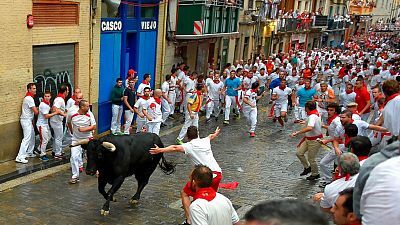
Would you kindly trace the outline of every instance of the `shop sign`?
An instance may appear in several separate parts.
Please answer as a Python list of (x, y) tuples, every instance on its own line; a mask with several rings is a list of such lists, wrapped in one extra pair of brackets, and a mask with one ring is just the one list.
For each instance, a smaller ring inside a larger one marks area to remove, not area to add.
[(121, 20), (117, 19), (113, 20), (102, 20), (101, 25), (101, 32), (105, 33), (108, 32), (121, 32), (123, 27), (123, 24)]
[(141, 21), (141, 30), (156, 30), (157, 28), (157, 21)]

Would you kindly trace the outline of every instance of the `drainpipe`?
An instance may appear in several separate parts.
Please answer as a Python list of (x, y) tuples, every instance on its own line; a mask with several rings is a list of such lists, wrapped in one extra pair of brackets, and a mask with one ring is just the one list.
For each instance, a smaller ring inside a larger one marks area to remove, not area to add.
[(163, 34), (162, 38), (163, 38), (162, 44), (161, 55), (161, 61), (160, 78), (160, 87), (162, 84), (164, 73), (165, 60), (164, 57), (165, 53), (166, 31), (167, 33), (166, 28), (167, 11), (168, 9), (168, 2), (164, 3), (164, 12), (163, 29)]

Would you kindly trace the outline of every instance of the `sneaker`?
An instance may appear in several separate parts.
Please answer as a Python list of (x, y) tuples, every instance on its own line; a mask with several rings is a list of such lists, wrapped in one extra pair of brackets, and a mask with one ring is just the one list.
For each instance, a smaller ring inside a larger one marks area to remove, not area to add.
[(178, 145), (182, 145), (183, 143), (183, 141), (178, 139), (176, 139), (176, 144)]
[(37, 154), (37, 155), (41, 153), (37, 148), (34, 148), (33, 153), (33, 154)]
[(16, 162), (25, 164), (29, 162), (27, 161), (29, 160), (18, 158), (15, 159)]
[(44, 162), (49, 161), (49, 159), (45, 154), (44, 156), (40, 156), (39, 159)]
[(180, 225), (191, 225), (186, 221), (188, 220), (184, 220)]
[(79, 182), (79, 178), (71, 178), (69, 181), (70, 184), (75, 184)]
[(225, 120), (224, 119), (223, 124), (229, 125), (229, 120)]
[(79, 167), (79, 171), (81, 174), (84, 170), (84, 167), (82, 166), (83, 167)]
[(306, 167), (300, 175), (301, 176), (307, 175), (307, 174), (311, 173), (311, 167), (308, 167), (307, 169)]
[(250, 132), (250, 137), (255, 137), (255, 133), (254, 132)]
[(235, 119), (240, 119), (240, 113), (235, 113), (234, 116)]
[(55, 155), (54, 158), (56, 160), (64, 160), (67, 158), (65, 156), (61, 155)]
[(25, 157), (30, 158), (35, 158), (37, 156), (35, 154), (31, 153), (32, 154), (27, 154), (27, 156)]
[(310, 180), (315, 180), (320, 178), (320, 175), (318, 174), (316, 175), (311, 175), (306, 178), (306, 179), (312, 181)]

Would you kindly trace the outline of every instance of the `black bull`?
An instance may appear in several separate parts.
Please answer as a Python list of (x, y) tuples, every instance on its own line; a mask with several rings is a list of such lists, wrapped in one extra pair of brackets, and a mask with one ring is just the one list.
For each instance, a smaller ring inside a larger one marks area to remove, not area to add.
[[(97, 171), (99, 172), (98, 183), (98, 191), (103, 195), (106, 200), (101, 210), (101, 214), (105, 215), (109, 214), (109, 207), (110, 201), (114, 199), (113, 195), (116, 193), (123, 183), (126, 177), (134, 175), (138, 183), (137, 191), (130, 201), (133, 204), (137, 203), (140, 198), (140, 194), (148, 182), (151, 175), (159, 164), (164, 173), (169, 174), (174, 173), (175, 167), (172, 163), (167, 162), (162, 154), (150, 155), (149, 150), (155, 145), (162, 147), (164, 146), (159, 136), (151, 133), (139, 133), (132, 136), (118, 136), (108, 135), (97, 140), (83, 141), (79, 142), (83, 148), (87, 150), (87, 160), (86, 173), (93, 176)], [(108, 192), (104, 191), (107, 183), (112, 185)]]

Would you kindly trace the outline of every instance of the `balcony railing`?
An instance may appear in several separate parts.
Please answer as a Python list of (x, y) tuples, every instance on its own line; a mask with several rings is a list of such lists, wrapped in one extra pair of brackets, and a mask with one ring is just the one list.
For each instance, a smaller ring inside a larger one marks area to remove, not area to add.
[(305, 31), (309, 30), (312, 28), (319, 28), (326, 27), (327, 25), (327, 16), (315, 16), (311, 18), (305, 18), (301, 19), (295, 18), (280, 18), (278, 21), (278, 32), (288, 32)]
[(336, 21), (333, 19), (329, 19), (328, 22), (328, 30), (337, 30), (344, 29), (348, 27), (349, 27), (349, 23), (344, 21)]
[(207, 5), (211, 6), (212, 5), (217, 6), (234, 7), (243, 8), (243, 0), (180, 0), (179, 3), (181, 5)]

